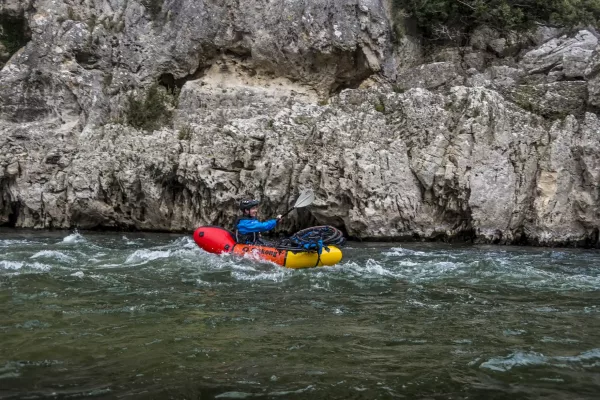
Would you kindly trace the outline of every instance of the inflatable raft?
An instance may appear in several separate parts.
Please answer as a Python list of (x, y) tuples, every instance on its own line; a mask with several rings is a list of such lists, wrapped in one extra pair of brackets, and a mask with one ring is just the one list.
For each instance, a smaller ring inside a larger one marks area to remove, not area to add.
[(295, 269), (328, 266), (334, 265), (340, 262), (342, 258), (342, 252), (338, 247), (331, 245), (323, 247), (320, 256), (317, 251), (301, 250), (294, 250), (287, 248), (281, 248), (237, 243), (231, 233), (227, 230), (219, 227), (209, 226), (204, 226), (196, 229), (193, 235), (194, 240), (199, 247), (208, 252), (216, 254), (231, 253), (242, 256), (248, 256), (272, 262), (281, 266)]

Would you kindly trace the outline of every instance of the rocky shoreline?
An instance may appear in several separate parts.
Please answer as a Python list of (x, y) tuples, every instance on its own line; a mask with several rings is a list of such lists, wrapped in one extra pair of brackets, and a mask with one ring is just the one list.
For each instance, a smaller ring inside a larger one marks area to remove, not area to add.
[(567, 32), (545, 27), (523, 35), (504, 35), (484, 27), (473, 33), (467, 46), (426, 49), (408, 34), (396, 39), (388, 4), (384, 1), (297, 2), (242, 0), (218, 3), (193, 1), (165, 2), (158, 11), (143, 2), (118, 0), (70, 1), (8, 1), (0, 5), (0, 15), (24, 22), (26, 44), (4, 60), (0, 82), (0, 226), (45, 229), (111, 229), (184, 232), (203, 224), (230, 225), (241, 196), (262, 198), (262, 215), (274, 215), (290, 207), (300, 190), (311, 187), (318, 196), (312, 207), (289, 216), (280, 229), (291, 232), (311, 224), (332, 224), (356, 239), (468, 240), (483, 243), (600, 247), (600, 124), (597, 111), (600, 104), (600, 64), (598, 35), (593, 28)]

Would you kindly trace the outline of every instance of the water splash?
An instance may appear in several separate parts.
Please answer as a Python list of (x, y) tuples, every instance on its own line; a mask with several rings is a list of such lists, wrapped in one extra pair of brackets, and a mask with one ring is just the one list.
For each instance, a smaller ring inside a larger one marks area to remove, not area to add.
[(62, 243), (71, 244), (81, 243), (85, 243), (87, 241), (85, 237), (76, 230), (73, 233), (63, 238)]

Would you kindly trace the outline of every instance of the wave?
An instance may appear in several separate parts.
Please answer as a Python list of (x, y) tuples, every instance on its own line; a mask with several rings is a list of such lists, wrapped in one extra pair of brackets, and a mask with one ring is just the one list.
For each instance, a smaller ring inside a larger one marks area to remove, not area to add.
[(53, 259), (61, 262), (70, 263), (75, 261), (75, 258), (67, 255), (59, 251), (53, 250), (42, 250), (29, 257), (33, 259), (42, 258)]
[(532, 352), (515, 352), (505, 357), (494, 357), (478, 366), (481, 368), (489, 369), (494, 371), (505, 372), (517, 367), (538, 366), (549, 366), (565, 368), (570, 368), (579, 367), (586, 368), (600, 366), (600, 349), (596, 348), (582, 353), (576, 356), (560, 356), (548, 357), (540, 353)]
[(575, 344), (581, 342), (578, 340), (565, 338), (565, 339), (549, 337), (548, 336), (544, 336), (540, 341), (540, 342), (549, 343), (554, 343), (571, 344)]
[(443, 261), (441, 262), (421, 262), (403, 261), (399, 264), (390, 264), (373, 259), (369, 259), (362, 265), (359, 263), (351, 261), (347, 262), (341, 264), (342, 270), (365, 279), (374, 279), (389, 278), (405, 280), (415, 283), (419, 283), (454, 276), (461, 275), (460, 270), (465, 267), (464, 263)]
[(15, 326), (16, 328), (32, 330), (33, 329), (38, 329), (51, 327), (52, 325), (46, 322), (42, 322), (38, 320), (28, 320), (30, 321), (26, 321), (22, 324), (16, 324)]
[(144, 263), (161, 258), (167, 258), (171, 256), (171, 251), (143, 250), (136, 250), (134, 253), (127, 257), (124, 264), (135, 264)]
[[(591, 263), (581, 265), (581, 260), (570, 258), (570, 254), (562, 252), (554, 252), (550, 254), (525, 254), (506, 251), (484, 251), (473, 249), (422, 251), (412, 250), (393, 246), (389, 251), (381, 251), (382, 258), (372, 258), (365, 261), (346, 261), (340, 264), (343, 270), (364, 279), (401, 279), (413, 283), (423, 283), (439, 281), (457, 281), (471, 285), (492, 281), (503, 286), (541, 290), (598, 290), (600, 286), (600, 268)], [(571, 265), (579, 263), (576, 268)], [(348, 254), (351, 260), (353, 254)]]
[(37, 262), (32, 263), (28, 262), (16, 261), (0, 260), (0, 269), (9, 270), (19, 270), (23, 269), (27, 270), (48, 271), (53, 267), (49, 265)]
[(422, 251), (412, 250), (400, 247), (393, 247), (388, 250), (390, 251), (382, 252), (382, 255), (389, 256), (387, 257), (410, 256), (431, 256), (431, 253)]
[(87, 241), (87, 239), (82, 235), (78, 232), (76, 230), (75, 232), (63, 238), (62, 243), (67, 243), (71, 244), (76, 243), (83, 243)]
[(35, 241), (24, 239), (3, 239), (1, 240), (0, 241), (0, 248), (9, 247), (13, 247), (23, 245), (27, 245), (38, 244), (40, 243)]
[(128, 238), (124, 235), (122, 237), (123, 242), (127, 245), (129, 246), (133, 245), (137, 245), (139, 241), (138, 239), (134, 239), (132, 240)]
[(180, 259), (197, 260), (198, 252), (184, 249), (170, 250), (163, 250), (141, 249), (142, 250), (137, 250), (127, 257), (124, 264), (129, 265), (142, 265), (157, 259), (167, 259), (171, 258), (176, 259)]
[(282, 268), (278, 268), (277, 270), (269, 272), (260, 272), (257, 274), (251, 274), (244, 272), (233, 271), (232, 275), (235, 279), (245, 281), (266, 281), (281, 282), (293, 274), (293, 270)]

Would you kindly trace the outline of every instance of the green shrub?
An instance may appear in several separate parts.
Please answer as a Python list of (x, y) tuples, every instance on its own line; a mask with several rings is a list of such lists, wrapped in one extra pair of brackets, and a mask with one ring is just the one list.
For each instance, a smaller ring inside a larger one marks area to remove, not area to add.
[(110, 87), (113, 81), (113, 74), (110, 72), (106, 72), (103, 78), (103, 87), (106, 88)]
[(139, 98), (133, 95), (129, 95), (125, 115), (126, 123), (136, 128), (150, 131), (155, 130), (168, 125), (172, 122), (173, 111), (177, 104), (178, 91), (169, 91), (155, 82), (148, 90), (143, 98)]
[(93, 32), (98, 23), (98, 19), (96, 15), (94, 14), (92, 14), (89, 18), (87, 22), (88, 28), (91, 34)]
[(294, 121), (296, 124), (303, 125), (310, 125), (314, 124), (314, 118), (313, 118), (309, 116), (301, 115), (294, 117)]
[(0, 41), (3, 45), (8, 53), (12, 55), (13, 54), (26, 45), (29, 39), (27, 24), (25, 19), (21, 17), (12, 17), (1, 15), (0, 18)]
[(600, 20), (600, 0), (392, 0), (395, 13), (404, 13), (415, 20), (418, 29), (427, 39), (449, 39), (456, 33), (468, 33), (478, 25), (487, 25), (500, 30), (526, 30), (537, 24), (572, 27), (582, 24), (596, 25)]
[(185, 140), (189, 141), (192, 137), (193, 129), (190, 124), (186, 124), (179, 129), (178, 135), (178, 139), (181, 140)]
[(81, 21), (81, 17), (74, 11), (73, 7), (69, 6), (67, 8), (67, 16), (69, 20), (76, 21)]

